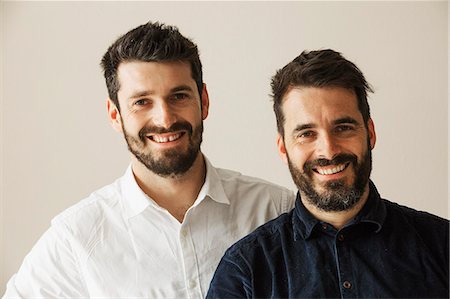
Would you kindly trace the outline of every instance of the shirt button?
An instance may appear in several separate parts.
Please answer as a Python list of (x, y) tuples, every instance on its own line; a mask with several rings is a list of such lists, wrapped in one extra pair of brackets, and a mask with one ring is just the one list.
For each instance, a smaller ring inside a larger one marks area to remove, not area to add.
[(340, 241), (344, 241), (344, 235), (343, 234), (339, 234), (338, 236), (338, 240)]
[(350, 289), (352, 285), (351, 284), (349, 281), (344, 281), (343, 283), (343, 287), (346, 289)]
[(194, 289), (197, 285), (195, 280), (190, 280), (189, 283), (189, 287), (192, 289)]
[(325, 224), (322, 224), (322, 229), (325, 230), (329, 227)]

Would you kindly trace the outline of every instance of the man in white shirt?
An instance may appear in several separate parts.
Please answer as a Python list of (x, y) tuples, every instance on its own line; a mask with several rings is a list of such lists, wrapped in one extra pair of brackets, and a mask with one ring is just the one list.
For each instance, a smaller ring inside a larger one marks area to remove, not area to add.
[(27, 256), (18, 272), (8, 282), (5, 298), (86, 298), (91, 297), (138, 298), (201, 298), (205, 296), (213, 273), (224, 251), (233, 243), (267, 221), (293, 208), (295, 198), (293, 192), (279, 186), (232, 171), (214, 168), (200, 150), (204, 119), (208, 116), (209, 100), (207, 90), (202, 80), (202, 69), (196, 45), (179, 33), (177, 28), (156, 23), (147, 23), (128, 32), (112, 44), (102, 59), (102, 65), (109, 93), (108, 112), (113, 128), (124, 135), (132, 156), (131, 164), (123, 177), (96, 192), (54, 218), (51, 225)]

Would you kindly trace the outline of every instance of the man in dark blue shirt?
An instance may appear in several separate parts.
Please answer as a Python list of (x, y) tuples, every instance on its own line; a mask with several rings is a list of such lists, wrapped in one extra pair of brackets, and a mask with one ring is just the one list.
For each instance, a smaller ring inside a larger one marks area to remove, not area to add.
[(362, 73), (355, 65), (333, 50), (321, 50), (303, 53), (276, 73), (272, 80), (272, 89), (279, 136), (277, 142), (279, 154), (288, 165), (293, 179), (299, 189), (295, 209), (262, 226), (227, 250), (218, 267), (211, 283), (207, 298), (351, 298), (355, 297), (374, 298), (449, 298), (449, 222), (442, 218), (399, 205), (381, 198), (375, 186), (369, 179), (372, 167), (371, 150), (375, 147), (376, 135), (367, 100), (367, 93), (372, 91)]

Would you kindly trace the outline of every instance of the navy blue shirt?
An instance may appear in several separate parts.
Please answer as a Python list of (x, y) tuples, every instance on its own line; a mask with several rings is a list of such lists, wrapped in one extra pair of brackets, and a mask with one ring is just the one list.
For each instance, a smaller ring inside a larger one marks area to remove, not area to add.
[(262, 226), (227, 250), (218, 267), (211, 283), (207, 298), (355, 298), (449, 298), (449, 222), (445, 219), (396, 204), (381, 198), (372, 182), (370, 182), (370, 192), (367, 202), (355, 218), (341, 229), (337, 230), (332, 226), (313, 217), (303, 205), (298, 194), (295, 207), (290, 213), (284, 214)]

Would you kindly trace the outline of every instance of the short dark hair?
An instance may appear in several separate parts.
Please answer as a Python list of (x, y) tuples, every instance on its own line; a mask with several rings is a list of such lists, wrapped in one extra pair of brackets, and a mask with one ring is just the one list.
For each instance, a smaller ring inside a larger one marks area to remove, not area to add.
[(340, 53), (330, 49), (307, 52), (309, 51), (304, 51), (296, 58), (281, 69), (277, 71), (271, 82), (274, 112), (276, 117), (278, 132), (284, 137), (284, 129), (283, 127), (285, 119), (282, 109), (283, 98), (290, 87), (342, 87), (354, 91), (357, 97), (359, 110), (361, 113), (366, 126), (370, 116), (370, 108), (367, 101), (367, 92), (374, 92), (362, 73), (355, 64), (344, 58)]
[(120, 88), (119, 82), (117, 76), (117, 71), (120, 63), (128, 61), (163, 62), (181, 61), (190, 63), (192, 76), (197, 86), (201, 98), (203, 88), (202, 67), (197, 46), (189, 39), (185, 37), (179, 32), (177, 27), (163, 24), (156, 22), (149, 22), (131, 30), (117, 39), (108, 49), (101, 61), (101, 65), (103, 69), (109, 96), (118, 109), (120, 109), (117, 94)]

